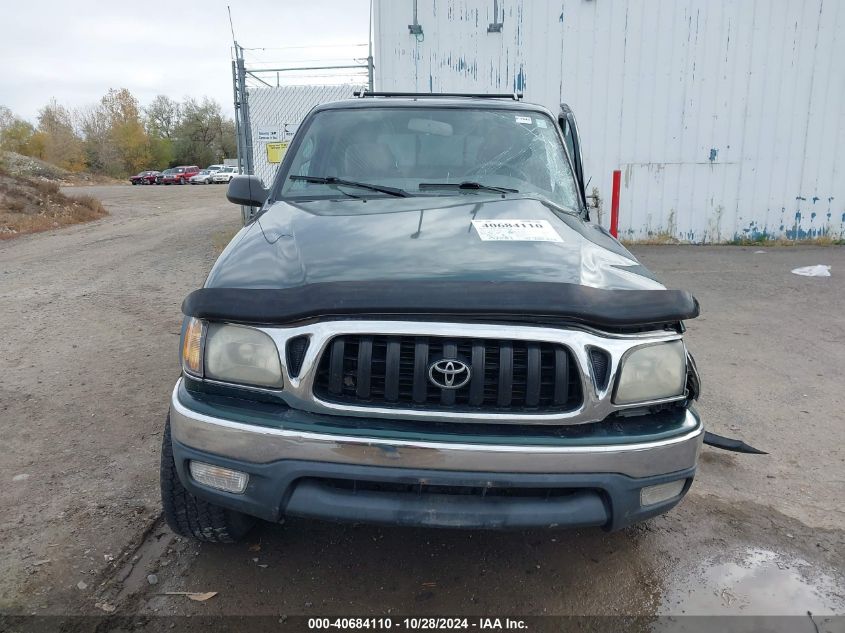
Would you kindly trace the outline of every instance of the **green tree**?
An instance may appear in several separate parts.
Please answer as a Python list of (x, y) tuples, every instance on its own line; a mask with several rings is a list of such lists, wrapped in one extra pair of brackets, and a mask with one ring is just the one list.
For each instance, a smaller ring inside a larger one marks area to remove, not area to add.
[(181, 114), (181, 104), (174, 100), (164, 95), (157, 95), (149, 105), (144, 108), (144, 115), (147, 131), (150, 136), (163, 139), (172, 139), (177, 128), (180, 122)]
[(174, 152), (173, 143), (170, 139), (151, 136), (149, 140), (151, 158), (150, 167), (156, 169), (162, 170), (170, 166), (174, 163)]
[(221, 161), (225, 157), (232, 155), (231, 151), (234, 146), (234, 123), (223, 116), (220, 105), (216, 101), (206, 98), (199, 101), (188, 97), (182, 104), (180, 122), (174, 133), (174, 146), (175, 160), (181, 164), (196, 164), (202, 166)]
[(35, 129), (31, 124), (15, 115), (12, 112), (8, 107), (0, 105), (0, 149), (15, 152), (26, 155), (31, 155), (38, 150), (38, 143), (34, 141)]

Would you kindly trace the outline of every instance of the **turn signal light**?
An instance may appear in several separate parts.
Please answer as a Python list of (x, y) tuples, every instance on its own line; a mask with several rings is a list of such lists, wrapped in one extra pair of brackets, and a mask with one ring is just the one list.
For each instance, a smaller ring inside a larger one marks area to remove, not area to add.
[(187, 372), (198, 376), (202, 376), (203, 370), (202, 345), (203, 329), (204, 331), (203, 322), (193, 317), (189, 319), (184, 335), (182, 351), (182, 359), (183, 369)]

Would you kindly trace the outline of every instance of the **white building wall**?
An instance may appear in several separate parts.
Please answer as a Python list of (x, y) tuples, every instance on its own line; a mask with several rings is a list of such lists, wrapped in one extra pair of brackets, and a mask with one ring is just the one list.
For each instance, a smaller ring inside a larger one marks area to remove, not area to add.
[[(562, 100), (575, 111), (583, 141), (586, 173), (604, 200), (602, 224), (608, 225), (612, 169), (623, 170), (619, 237), (630, 239), (677, 239), (699, 243), (768, 236), (795, 239), (824, 236), (845, 238), (845, 1), (835, 0), (453, 0), (418, 0), (418, 21), (424, 34), (411, 35), (414, 0), (374, 0), (375, 86), (378, 90), (430, 92), (525, 92), (526, 100), (541, 103), (556, 113)], [(491, 22), (503, 22), (501, 33), (487, 33)]]

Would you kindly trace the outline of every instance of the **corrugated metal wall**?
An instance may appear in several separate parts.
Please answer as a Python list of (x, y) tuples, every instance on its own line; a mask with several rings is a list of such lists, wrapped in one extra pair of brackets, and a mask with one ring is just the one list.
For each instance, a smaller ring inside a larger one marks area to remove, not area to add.
[[(623, 169), (620, 238), (718, 242), (765, 236), (799, 239), (828, 236), (841, 239), (845, 234), (845, 1), (834, 0), (418, 0), (417, 13), (422, 35), (410, 34), (415, 0), (375, 0), (376, 89), (424, 92), (525, 91), (526, 100), (541, 103), (555, 112), (561, 100), (573, 106), (583, 138), (586, 172), (605, 200), (603, 223), (607, 226), (612, 169)], [(489, 24), (501, 22), (501, 32), (488, 32)]]

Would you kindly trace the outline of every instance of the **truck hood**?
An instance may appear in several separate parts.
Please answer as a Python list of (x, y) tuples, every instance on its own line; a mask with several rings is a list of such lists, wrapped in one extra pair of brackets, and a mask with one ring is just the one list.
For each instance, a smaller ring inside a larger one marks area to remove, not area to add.
[[(477, 193), (452, 196), (334, 200), (319, 200), (295, 203), (275, 201), (256, 221), (243, 228), (222, 253), (207, 279), (206, 288), (286, 288), (324, 282), (417, 280), (555, 282), (607, 289), (653, 290), (665, 288), (624, 247), (599, 226), (559, 210), (541, 199), (515, 195), (504, 197)], [(557, 241), (483, 240), (473, 220), (546, 221)]]

